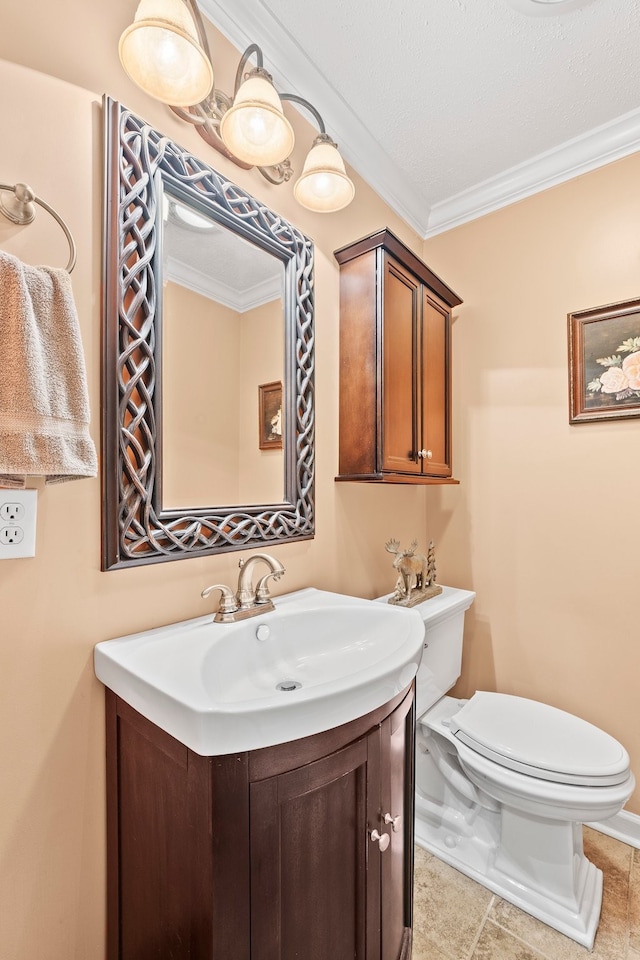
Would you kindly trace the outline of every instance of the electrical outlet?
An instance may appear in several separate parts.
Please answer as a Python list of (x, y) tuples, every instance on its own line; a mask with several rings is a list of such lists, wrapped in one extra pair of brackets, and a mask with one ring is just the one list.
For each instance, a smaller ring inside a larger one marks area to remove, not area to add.
[(37, 490), (33, 489), (25, 490), (4, 489), (0, 488), (0, 559), (9, 559), (31, 557), (35, 556), (37, 499)]
[[(12, 500), (2, 503), (0, 506), (0, 520), (11, 522), (20, 522), (24, 520), (26, 511), (23, 503), (16, 500)], [(2, 491), (0, 491), (0, 498), (2, 494)]]
[(24, 538), (24, 530), (19, 526), (6, 526), (0, 529), (0, 544), (7, 546), (21, 543)]

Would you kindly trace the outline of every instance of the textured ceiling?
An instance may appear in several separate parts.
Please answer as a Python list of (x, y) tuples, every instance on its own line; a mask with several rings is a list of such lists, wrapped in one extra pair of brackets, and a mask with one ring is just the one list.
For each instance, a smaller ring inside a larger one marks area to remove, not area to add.
[[(425, 236), (640, 148), (640, 0), (590, 0), (585, 4), (535, 4), (527, 0), (333, 0), (292, 2), (288, 0), (199, 0), (203, 12), (241, 49), (252, 40), (262, 45), (266, 64), (281, 89), (293, 90), (316, 104), (350, 165)], [(527, 15), (526, 8), (551, 15)]]
[[(219, 224), (186, 206), (183, 202), (171, 197), (168, 191), (169, 202), (167, 206), (163, 234), (163, 276), (241, 313), (273, 300), (284, 297), (284, 267), (280, 260)], [(193, 219), (188, 226), (190, 213)]]

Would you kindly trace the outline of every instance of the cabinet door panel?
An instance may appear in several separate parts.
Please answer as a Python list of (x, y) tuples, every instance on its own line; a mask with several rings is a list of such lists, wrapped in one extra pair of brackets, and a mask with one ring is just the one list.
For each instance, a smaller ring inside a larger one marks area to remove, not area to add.
[(395, 824), (390, 823), (381, 827), (391, 836), (391, 843), (381, 857), (381, 922), (382, 960), (398, 960), (406, 955), (411, 941), (413, 874), (413, 840), (414, 836), (413, 813), (413, 762), (414, 736), (413, 695), (409, 695), (381, 726), (382, 770), (389, 772), (382, 778), (382, 819), (387, 812), (392, 818), (399, 818)]
[(178, 743), (173, 756), (145, 737), (134, 725), (121, 722), (118, 731), (119, 762), (118, 807), (120, 832), (119, 843), (121, 877), (119, 941), (111, 945), (122, 960), (154, 960), (158, 957), (169, 956), (178, 960), (188, 960), (190, 952), (191, 917), (188, 839), (184, 830), (172, 831), (169, 827), (173, 811), (185, 807), (187, 800), (187, 749)]
[(251, 784), (252, 914), (252, 960), (371, 960), (376, 956), (367, 952), (367, 886), (376, 883), (376, 877), (367, 877), (368, 736), (329, 757), (285, 774)]
[(417, 382), (418, 323), (420, 306), (419, 294), (420, 288), (417, 279), (404, 270), (388, 256), (384, 262), (383, 355), (383, 380), (382, 399), (383, 407), (382, 470), (392, 472), (421, 473), (421, 465), (417, 457), (419, 425), (418, 421)]
[(425, 290), (423, 302), (422, 353), (423, 382), (422, 405), (423, 436), (422, 440), (424, 449), (430, 452), (432, 456), (424, 458), (423, 469), (425, 473), (434, 476), (451, 476), (450, 439), (450, 411), (449, 364), (449, 315), (429, 298)]

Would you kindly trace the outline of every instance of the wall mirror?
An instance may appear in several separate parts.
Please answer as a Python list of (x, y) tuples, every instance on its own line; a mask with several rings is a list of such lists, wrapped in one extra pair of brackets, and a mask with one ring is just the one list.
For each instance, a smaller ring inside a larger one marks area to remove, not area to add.
[(300, 231), (119, 104), (105, 96), (106, 146), (103, 391), (103, 570), (312, 538), (314, 534), (313, 245)]

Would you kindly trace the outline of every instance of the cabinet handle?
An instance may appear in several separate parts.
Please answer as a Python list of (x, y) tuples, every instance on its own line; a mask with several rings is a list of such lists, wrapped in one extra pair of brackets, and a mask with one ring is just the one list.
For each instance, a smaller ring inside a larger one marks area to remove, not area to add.
[(380, 834), (375, 828), (370, 834), (371, 840), (379, 843), (380, 852), (384, 852), (388, 847), (390, 843), (390, 837), (387, 833)]
[(394, 817), (389, 813), (384, 814), (384, 824), (391, 824), (393, 832), (397, 832), (402, 818), (400, 814)]
[(424, 451), (426, 458), (430, 460), (430, 458), (431, 460), (433, 455), (431, 450), (428, 450)]
[(418, 459), (422, 459), (426, 457), (426, 450), (422, 449), (424, 450), (419, 450), (417, 454), (418, 458)]

